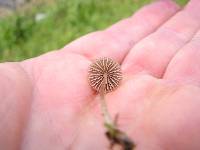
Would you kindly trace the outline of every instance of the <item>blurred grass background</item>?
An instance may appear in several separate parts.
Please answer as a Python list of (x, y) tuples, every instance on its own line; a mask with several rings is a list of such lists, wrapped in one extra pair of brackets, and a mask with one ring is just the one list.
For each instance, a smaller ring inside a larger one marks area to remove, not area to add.
[[(39, 1), (35, 0), (34, 3), (28, 4), (22, 8), (18, 9), (12, 14), (0, 17), (0, 62), (7, 61), (16, 61), (25, 59), (40, 55), (41, 54), (48, 51), (61, 48), (62, 47), (71, 41), (89, 32), (97, 30), (102, 29), (112, 24), (121, 19), (129, 16), (141, 7), (146, 4), (151, 2), (153, 0), (47, 0)], [(189, 0), (177, 0), (178, 4), (184, 5)]]

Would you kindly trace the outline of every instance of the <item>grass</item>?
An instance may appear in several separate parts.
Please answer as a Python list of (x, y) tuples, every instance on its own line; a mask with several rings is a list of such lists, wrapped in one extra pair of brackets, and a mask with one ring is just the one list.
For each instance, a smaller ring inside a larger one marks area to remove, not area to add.
[[(71, 41), (85, 34), (93, 31), (102, 29), (125, 17), (129, 16), (142, 6), (152, 1), (153, 0), (59, 0), (49, 3), (37, 4), (25, 10), (19, 10), (11, 16), (0, 19), (0, 62), (7, 61), (17, 61), (37, 56), (43, 53), (51, 50), (58, 49), (62, 47)], [(46, 17), (39, 21), (35, 20), (37, 13), (44, 14)], [(178, 0), (178, 3), (185, 4), (188, 0)]]

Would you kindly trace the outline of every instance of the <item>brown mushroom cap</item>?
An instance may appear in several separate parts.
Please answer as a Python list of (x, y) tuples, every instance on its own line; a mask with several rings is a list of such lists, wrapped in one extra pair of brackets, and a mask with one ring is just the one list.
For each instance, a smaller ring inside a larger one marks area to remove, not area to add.
[(110, 92), (117, 88), (119, 86), (120, 82), (122, 79), (122, 74), (121, 69), (119, 64), (113, 60), (109, 58), (102, 58), (98, 59), (90, 65), (89, 72), (89, 82), (92, 88), (97, 91), (99, 92), (104, 80), (104, 77), (108, 78), (106, 80), (105, 89), (106, 93)]

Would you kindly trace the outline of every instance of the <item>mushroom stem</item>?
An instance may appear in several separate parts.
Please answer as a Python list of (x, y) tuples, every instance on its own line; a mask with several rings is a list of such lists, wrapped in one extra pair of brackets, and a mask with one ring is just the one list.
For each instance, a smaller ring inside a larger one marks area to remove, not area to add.
[(101, 107), (105, 123), (106, 124), (107, 124), (114, 127), (115, 126), (112, 120), (108, 111), (106, 103), (106, 99), (105, 94), (106, 96), (106, 89), (105, 91), (107, 80), (107, 75), (105, 72), (103, 80), (102, 85), (100, 88), (100, 99)]
[(122, 146), (124, 150), (133, 150), (134, 146), (134, 144), (125, 133), (119, 130), (116, 125), (116, 122), (113, 122), (108, 111), (106, 103), (106, 88), (107, 80), (107, 76), (106, 72), (103, 76), (103, 81), (101, 86), (100, 89), (99, 94), (100, 92), (100, 97), (101, 109), (103, 114), (104, 120), (104, 124), (107, 129), (106, 134), (111, 143), (111, 147), (115, 145), (116, 144), (118, 144)]

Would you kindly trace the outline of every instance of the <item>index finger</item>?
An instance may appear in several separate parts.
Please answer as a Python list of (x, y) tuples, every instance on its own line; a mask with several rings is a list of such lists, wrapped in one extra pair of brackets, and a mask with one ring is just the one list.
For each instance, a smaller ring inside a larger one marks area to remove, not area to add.
[(132, 46), (140, 40), (157, 29), (159, 26), (167, 20), (178, 11), (178, 7), (173, 1), (169, 0), (163, 1), (158, 1), (152, 4), (146, 6), (134, 15), (130, 17), (119, 22), (105, 30), (89, 34), (71, 43), (62, 49), (61, 54), (71, 52), (80, 54), (90, 59), (95, 59), (98, 57), (109, 57), (121, 62)]

